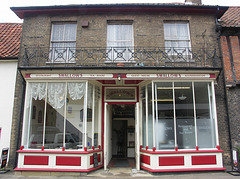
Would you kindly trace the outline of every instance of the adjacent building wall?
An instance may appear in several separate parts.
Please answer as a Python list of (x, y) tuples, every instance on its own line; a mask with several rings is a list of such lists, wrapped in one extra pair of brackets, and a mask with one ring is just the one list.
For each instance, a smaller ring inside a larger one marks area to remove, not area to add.
[(17, 60), (0, 60), (0, 81), (1, 85), (0, 92), (0, 116), (1, 114), (0, 123), (1, 132), (0, 135), (0, 150), (1, 152), (3, 148), (10, 148), (10, 143), (12, 119), (14, 101), (15, 85), (16, 81), (17, 65)]

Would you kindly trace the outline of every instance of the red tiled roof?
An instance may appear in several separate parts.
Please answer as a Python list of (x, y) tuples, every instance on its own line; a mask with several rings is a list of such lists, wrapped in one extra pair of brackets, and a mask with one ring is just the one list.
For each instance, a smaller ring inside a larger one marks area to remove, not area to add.
[(22, 24), (20, 23), (0, 23), (0, 59), (3, 58), (17, 58), (18, 56), (20, 46), (20, 42), (22, 29)]
[(240, 7), (229, 7), (229, 8), (222, 17), (221, 20), (222, 21), (221, 24), (223, 27), (240, 27)]

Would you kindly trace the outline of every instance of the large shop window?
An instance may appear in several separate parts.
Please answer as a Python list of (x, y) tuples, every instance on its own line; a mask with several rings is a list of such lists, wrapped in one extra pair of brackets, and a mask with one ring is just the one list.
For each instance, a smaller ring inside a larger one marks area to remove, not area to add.
[(91, 148), (93, 145), (97, 148), (100, 143), (99, 138), (100, 129), (99, 128), (99, 101), (100, 96), (99, 87), (98, 87), (87, 82), (35, 82), (28, 83), (27, 90), (25, 112), (24, 117), (23, 144), (25, 148), (32, 148), (38, 149), (44, 147), (46, 149), (57, 149), (65, 147), (65, 149), (83, 149), (83, 147)]
[[(179, 149), (196, 149), (196, 147), (201, 149), (206, 148), (215, 148), (216, 146), (216, 119), (215, 102), (213, 97), (214, 91), (213, 82), (154, 82), (141, 88), (142, 118), (142, 144), (144, 148), (148, 145), (148, 148), (156, 147), (157, 150), (173, 150), (177, 147)], [(152, 141), (152, 137), (153, 135), (156, 141)]]
[(108, 57), (107, 61), (114, 62), (131, 62), (133, 59), (131, 54), (132, 54), (134, 49), (133, 48), (134, 43), (133, 36), (133, 28), (132, 21), (123, 21), (117, 22), (119, 21), (109, 21), (107, 27), (107, 51)]
[(75, 56), (76, 40), (77, 24), (68, 23), (66, 24), (52, 24), (51, 44), (50, 53), (50, 62), (55, 63), (64, 63), (75, 62)]

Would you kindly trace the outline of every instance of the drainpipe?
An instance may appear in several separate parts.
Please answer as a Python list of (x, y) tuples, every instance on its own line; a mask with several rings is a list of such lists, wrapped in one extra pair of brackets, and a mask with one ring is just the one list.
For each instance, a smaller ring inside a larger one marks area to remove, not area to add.
[(220, 38), (221, 38), (222, 27), (218, 22), (217, 16), (219, 11), (219, 7), (218, 6), (216, 17), (216, 32), (220, 33), (218, 35), (218, 39), (217, 37), (219, 49), (221, 62), (221, 67), (223, 68), (222, 72), (223, 76), (224, 94), (224, 99), (226, 107), (227, 120), (228, 128), (229, 140), (230, 154), (230, 158), (231, 164), (233, 163), (232, 148), (232, 139), (231, 134), (230, 119), (228, 111), (229, 112), (228, 100), (226, 84), (225, 78), (225, 74), (224, 63), (222, 54), (223, 54), (221, 47), (221, 42)]
[[(16, 147), (16, 151), (18, 150), (19, 150), (20, 146), (21, 134), (22, 129), (23, 113), (24, 109), (25, 93), (26, 84), (25, 80), (20, 71), (18, 71), (20, 75), (22, 80), (23, 80), (22, 85), (22, 93), (21, 97), (22, 97), (20, 108), (19, 120), (18, 124), (17, 143)], [(15, 164), (14, 168), (17, 167), (18, 157), (17, 151), (16, 153), (15, 156)]]

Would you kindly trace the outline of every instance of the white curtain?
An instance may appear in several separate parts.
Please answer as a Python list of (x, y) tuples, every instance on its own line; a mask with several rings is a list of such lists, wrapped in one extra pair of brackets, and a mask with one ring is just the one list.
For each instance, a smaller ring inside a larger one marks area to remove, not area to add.
[(85, 85), (86, 87), (85, 83), (68, 83), (68, 91), (70, 96), (72, 100), (78, 100), (82, 99), (82, 98), (85, 94)]
[(55, 60), (60, 61), (65, 60), (63, 61), (71, 60), (73, 57), (73, 53), (75, 53), (76, 41), (76, 35), (77, 25), (75, 24), (53, 24), (52, 29), (52, 35), (51, 39), (52, 43), (51, 45), (53, 50), (51, 55), (50, 58), (50, 59), (54, 61)]
[(63, 83), (48, 83), (48, 101), (53, 108), (55, 109), (59, 109), (63, 107), (66, 99), (65, 94), (65, 85), (67, 84)]
[(132, 25), (108, 25), (107, 33), (108, 47), (129, 47), (133, 46), (133, 32)]
[(188, 23), (164, 23), (164, 29), (165, 47), (167, 48), (174, 47), (178, 48), (179, 47), (190, 47), (190, 38), (188, 26)]
[(32, 98), (36, 99), (35, 100), (39, 99), (40, 100), (44, 98), (46, 98), (46, 83), (30, 83), (31, 85), (31, 94)]
[[(117, 47), (119, 48), (114, 48), (114, 51), (113, 48), (110, 54), (109, 52), (109, 58), (113, 61), (127, 61), (131, 59), (131, 53), (129, 52), (129, 48), (133, 53), (133, 44), (134, 46), (133, 37), (133, 28), (131, 24), (118, 25), (116, 24), (109, 24), (107, 27), (107, 46), (109, 49), (113, 47)], [(118, 53), (122, 53), (122, 57), (120, 57), (119, 58)]]

